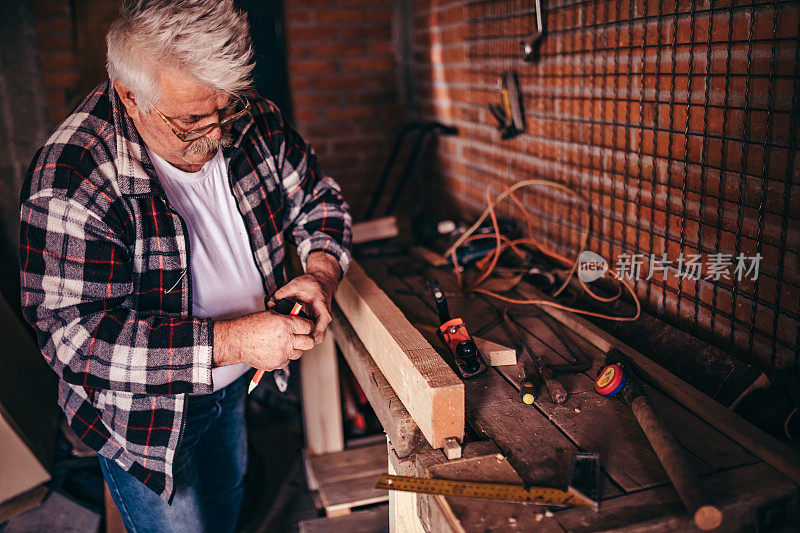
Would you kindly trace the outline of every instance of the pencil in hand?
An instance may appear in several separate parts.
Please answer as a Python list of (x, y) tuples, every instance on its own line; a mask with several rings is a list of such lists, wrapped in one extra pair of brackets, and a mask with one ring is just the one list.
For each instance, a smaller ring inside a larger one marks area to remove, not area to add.
[[(302, 303), (289, 299), (284, 299), (277, 302), (271, 310), (278, 313), (287, 314), (291, 316), (297, 316), (302, 310)], [(258, 385), (265, 373), (265, 371), (259, 368), (254, 375), (248, 387), (248, 394), (250, 394)], [(290, 309), (287, 306), (292, 305)], [(289, 309), (288, 313), (285, 309)]]

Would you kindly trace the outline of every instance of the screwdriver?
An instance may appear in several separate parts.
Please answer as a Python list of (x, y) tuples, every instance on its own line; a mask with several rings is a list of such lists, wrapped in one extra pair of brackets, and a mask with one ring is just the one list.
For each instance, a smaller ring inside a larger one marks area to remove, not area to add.
[[(557, 380), (552, 371), (532, 349), (526, 344), (521, 330), (509, 315), (506, 308), (503, 317), (503, 327), (519, 353), (526, 352), (534, 366), (535, 372), (534, 376), (540, 378), (544, 385), (550, 399), (554, 404), (561, 404), (565, 402), (568, 395), (563, 385)], [(535, 383), (525, 367), (526, 375), (521, 384), (520, 393), (522, 402), (530, 406), (535, 400)]]
[[(292, 316), (297, 316), (302, 310), (302, 303), (294, 301), (290, 299), (285, 299), (277, 302), (272, 309), (275, 312)], [(248, 387), (248, 394), (250, 394), (258, 385), (266, 372), (262, 369), (258, 369), (254, 375)], [(288, 313), (283, 312), (290, 304), (294, 304)], [(288, 364), (282, 368), (283, 370)]]

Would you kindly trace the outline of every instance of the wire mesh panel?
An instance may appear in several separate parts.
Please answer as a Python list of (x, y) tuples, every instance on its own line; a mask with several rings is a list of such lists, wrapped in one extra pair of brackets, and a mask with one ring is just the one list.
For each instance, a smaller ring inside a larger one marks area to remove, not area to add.
[[(487, 186), (496, 192), (519, 179), (544, 176), (580, 191), (591, 203), (592, 235), (588, 246), (630, 277), (648, 311), (771, 367), (797, 367), (800, 360), (800, 223), (800, 168), (797, 152), (800, 51), (798, 47), (800, 2), (648, 1), (543, 1), (546, 32), (536, 62), (523, 63), (519, 43), (534, 31), (536, 24), (534, 1), (489, 0), (462, 2), (420, 2), (417, 18), (417, 48), (417, 89), (421, 113), (448, 117), (458, 125), (465, 140), (443, 142), (440, 158), (443, 186), (467, 209), (483, 208)], [(540, 222), (536, 230), (552, 247), (574, 255), (580, 235), (576, 207), (558, 195), (538, 191), (525, 193), (523, 201)], [(498, 101), (497, 79), (509, 68), (518, 72), (528, 124), (524, 135), (501, 142), (486, 104)], [(435, 26), (421, 31), (420, 19)]]

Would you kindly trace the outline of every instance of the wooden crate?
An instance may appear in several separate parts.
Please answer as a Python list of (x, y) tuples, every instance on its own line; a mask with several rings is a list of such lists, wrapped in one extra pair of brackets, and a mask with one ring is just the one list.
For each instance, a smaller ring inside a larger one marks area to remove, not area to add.
[(374, 488), (379, 476), (387, 472), (387, 449), (385, 441), (377, 444), (324, 455), (306, 455), (306, 472), (312, 487), (316, 487), (319, 504), (328, 517), (347, 515), (354, 508), (388, 501), (388, 493)]

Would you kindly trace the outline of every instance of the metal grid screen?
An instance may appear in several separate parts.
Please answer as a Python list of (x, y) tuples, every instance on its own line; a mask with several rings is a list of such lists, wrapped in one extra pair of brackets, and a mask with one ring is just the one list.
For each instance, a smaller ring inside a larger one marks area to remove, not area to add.
[[(797, 152), (800, 51), (798, 44), (798, 2), (743, 3), (715, 1), (543, 2), (546, 32), (537, 62), (523, 63), (518, 43), (536, 28), (533, 1), (471, 1), (463, 5), (466, 18), (462, 129), (470, 138), (461, 151), (467, 192), (459, 192), (464, 203), (479, 207), (487, 184), (496, 189), (529, 176), (548, 177), (582, 191), (592, 205), (592, 237), (588, 246), (615, 264), (640, 269), (636, 289), (648, 311), (770, 367), (797, 367), (800, 359), (800, 262), (800, 189)], [(579, 235), (574, 208), (557, 196), (538, 192), (525, 194), (523, 200), (540, 221), (539, 233), (554, 247), (574, 251)], [(497, 101), (497, 79), (507, 68), (517, 71), (526, 109), (527, 133), (510, 141), (499, 141), (485, 104)]]

